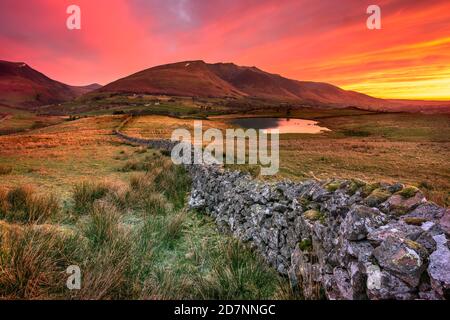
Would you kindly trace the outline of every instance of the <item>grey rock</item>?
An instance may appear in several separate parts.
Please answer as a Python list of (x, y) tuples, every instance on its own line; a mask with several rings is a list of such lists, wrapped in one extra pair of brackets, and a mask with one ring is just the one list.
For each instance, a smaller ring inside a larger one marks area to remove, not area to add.
[(385, 271), (382, 271), (379, 266), (371, 264), (366, 265), (367, 281), (367, 295), (369, 299), (378, 300), (396, 299), (401, 300), (409, 300), (417, 298), (416, 293), (415, 295), (416, 290), (395, 276)]
[(447, 299), (450, 298), (450, 251), (446, 244), (447, 241), (444, 236), (435, 236), (435, 239), (438, 244), (437, 250), (430, 255), (429, 260), (428, 273), (430, 277), (431, 281), (432, 288), (438, 293), (440, 297)]
[(390, 236), (382, 242), (380, 246), (374, 249), (373, 254), (377, 260), (380, 266), (391, 272), (408, 284), (413, 287), (419, 286), (421, 276), (426, 267), (426, 259), (428, 255), (427, 250), (420, 244), (411, 240), (404, 238)]
[(365, 239), (368, 233), (372, 232), (376, 228), (382, 225), (387, 221), (385, 215), (375, 208), (371, 208), (364, 206), (355, 206), (348, 212), (341, 226), (342, 233), (345, 238), (349, 240), (361, 240)]

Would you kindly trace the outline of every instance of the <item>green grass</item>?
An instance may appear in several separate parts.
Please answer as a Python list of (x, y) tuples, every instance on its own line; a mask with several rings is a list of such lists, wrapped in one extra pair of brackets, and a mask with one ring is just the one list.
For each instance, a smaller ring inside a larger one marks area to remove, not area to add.
[[(43, 229), (34, 223), (15, 220), (0, 221), (0, 298), (21, 299), (216, 299), (261, 299), (290, 297), (287, 282), (265, 263), (257, 253), (229, 236), (217, 232), (213, 219), (201, 213), (186, 211), (185, 200), (190, 187), (189, 176), (182, 167), (174, 166), (169, 159), (158, 153), (153, 153), (151, 157), (144, 157), (139, 160), (147, 170), (143, 172), (133, 172), (128, 182), (85, 182), (75, 185), (71, 197), (59, 211), (59, 219), (48, 220)], [(31, 192), (23, 187), (0, 193), (0, 208), (7, 207), (21, 208), (27, 206)], [(65, 286), (65, 268), (73, 264), (78, 265), (82, 271), (82, 290), (69, 291)]]

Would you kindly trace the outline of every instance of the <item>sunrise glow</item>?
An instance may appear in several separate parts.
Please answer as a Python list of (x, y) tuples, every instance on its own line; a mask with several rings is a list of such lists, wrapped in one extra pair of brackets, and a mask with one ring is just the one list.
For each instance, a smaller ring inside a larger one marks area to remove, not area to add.
[[(215, 2), (196, 0), (147, 1), (143, 0), (37, 0), (23, 1), (3, 0), (0, 4), (0, 59), (11, 61), (22, 61), (56, 79), (70, 84), (79, 85), (97, 82), (103, 84), (153, 66), (176, 61), (200, 59), (210, 62), (233, 62), (237, 64), (253, 66), (294, 79), (328, 82), (349, 90), (353, 90), (383, 98), (404, 99), (450, 100), (450, 2), (446, 0), (422, 1), (396, 0), (378, 0), (382, 15), (382, 30), (368, 30), (366, 26), (366, 9), (373, 1), (358, 0), (336, 1), (285, 0), (280, 4), (280, 0), (224, 0)], [(82, 10), (82, 30), (67, 30), (65, 23), (67, 6), (75, 2)]]

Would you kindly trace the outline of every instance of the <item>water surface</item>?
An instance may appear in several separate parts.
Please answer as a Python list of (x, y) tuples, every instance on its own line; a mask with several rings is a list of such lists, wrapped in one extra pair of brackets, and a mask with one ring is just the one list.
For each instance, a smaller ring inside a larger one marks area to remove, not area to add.
[(280, 134), (293, 133), (299, 133), (316, 134), (321, 133), (325, 131), (331, 131), (328, 128), (319, 126), (317, 121), (295, 118), (241, 118), (231, 120), (232, 125), (233, 124), (247, 129), (251, 128), (256, 129), (261, 129), (265, 131), (275, 129), (279, 130)]

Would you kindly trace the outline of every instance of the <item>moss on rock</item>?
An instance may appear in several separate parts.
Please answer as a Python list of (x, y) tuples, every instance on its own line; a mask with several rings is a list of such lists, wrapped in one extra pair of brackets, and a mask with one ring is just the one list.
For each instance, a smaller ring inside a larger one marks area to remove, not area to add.
[(419, 189), (413, 186), (409, 186), (409, 187), (404, 188), (396, 193), (397, 194), (401, 195), (403, 198), (408, 199), (414, 197), (419, 190)]
[(378, 205), (387, 200), (391, 195), (391, 193), (385, 189), (377, 188), (372, 191), (369, 196), (365, 199), (365, 203), (373, 207)]
[(311, 239), (307, 238), (309, 239), (303, 239), (303, 240), (299, 242), (299, 249), (302, 251), (308, 251), (308, 252), (312, 251), (312, 247), (313, 248)]
[(348, 188), (348, 191), (350, 195), (352, 195), (356, 193), (359, 189), (367, 185), (366, 184), (364, 181), (357, 179), (352, 179)]
[(374, 183), (372, 184), (367, 184), (363, 186), (362, 191), (362, 195), (366, 197), (371, 194), (374, 190), (380, 188), (381, 184), (379, 183)]
[(406, 223), (411, 225), (415, 225), (419, 226), (423, 223), (429, 220), (426, 219), (421, 217), (404, 217), (403, 220)]
[(339, 189), (341, 184), (342, 183), (338, 181), (334, 181), (330, 183), (325, 186), (326, 190), (330, 192), (333, 192)]

